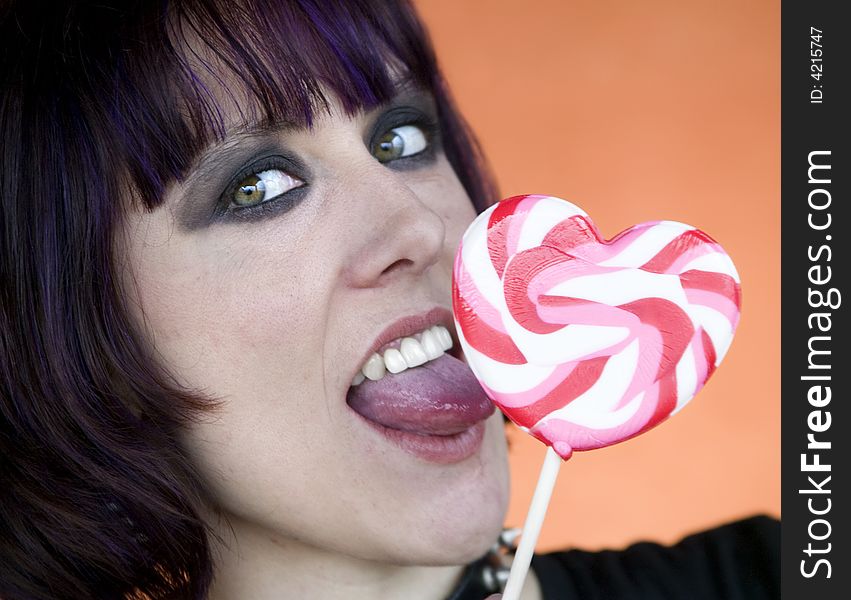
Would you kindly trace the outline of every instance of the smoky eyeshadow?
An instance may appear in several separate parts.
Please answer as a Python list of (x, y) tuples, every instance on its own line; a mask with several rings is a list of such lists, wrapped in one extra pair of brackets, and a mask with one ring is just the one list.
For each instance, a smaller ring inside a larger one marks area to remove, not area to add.
[[(307, 168), (294, 154), (281, 147), (280, 134), (284, 128), (243, 134), (209, 154), (183, 183), (186, 192), (178, 202), (177, 219), (180, 228), (186, 232), (195, 232), (206, 228), (217, 222), (241, 222), (259, 220), (272, 210), (271, 204), (255, 214), (246, 211), (240, 216), (228, 214), (228, 202), (222, 198), (257, 166), (268, 164), (271, 159), (277, 160), (288, 173), (310, 184), (310, 174)], [(429, 145), (427, 150), (418, 155), (397, 160), (387, 165), (400, 170), (411, 169), (433, 162), (441, 146), (436, 104), (431, 93), (418, 88), (404, 90), (387, 104), (374, 109), (375, 115), (364, 131), (364, 142), (369, 149), (385, 131), (408, 124), (418, 125), (426, 132)], [(293, 201), (300, 199), (308, 192), (309, 184), (291, 191)]]
[(413, 90), (399, 95), (377, 112), (376, 117), (367, 129), (364, 141), (369, 147), (387, 130), (407, 124), (414, 124), (423, 126), (427, 129), (438, 128), (437, 108), (432, 95), (428, 91)]
[(290, 152), (283, 150), (280, 145), (271, 140), (264, 140), (258, 144), (256, 135), (239, 140), (211, 156), (200, 165), (184, 182), (184, 187), (187, 191), (180, 200), (177, 215), (179, 224), (182, 230), (192, 232), (208, 227), (219, 218), (228, 206), (222, 206), (222, 196), (237, 185), (242, 173), (248, 172), (254, 164), (259, 164), (273, 156), (281, 158), (281, 162), (293, 166), (293, 175), (303, 179), (304, 170)]
[(421, 129), (426, 137), (428, 145), (425, 150), (414, 155), (397, 159), (383, 164), (389, 168), (397, 170), (406, 170), (415, 169), (427, 164), (433, 163), (440, 146), (439, 127), (436, 118), (423, 108), (404, 104), (398, 106), (390, 107), (381, 113), (374, 124), (368, 129), (369, 135), (364, 141), (368, 148), (372, 149), (381, 137), (387, 132), (406, 125), (414, 125)]

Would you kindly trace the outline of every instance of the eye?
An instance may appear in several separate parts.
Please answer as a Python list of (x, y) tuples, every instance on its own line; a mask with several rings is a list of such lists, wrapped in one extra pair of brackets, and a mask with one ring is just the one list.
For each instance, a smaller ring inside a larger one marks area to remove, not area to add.
[(246, 208), (266, 202), (284, 194), (289, 191), (304, 185), (304, 182), (278, 169), (271, 169), (253, 173), (239, 182), (232, 194), (231, 201), (237, 207)]
[(391, 129), (381, 136), (374, 144), (372, 150), (374, 156), (383, 164), (397, 159), (415, 155), (425, 150), (428, 145), (425, 132), (419, 127), (412, 124)]

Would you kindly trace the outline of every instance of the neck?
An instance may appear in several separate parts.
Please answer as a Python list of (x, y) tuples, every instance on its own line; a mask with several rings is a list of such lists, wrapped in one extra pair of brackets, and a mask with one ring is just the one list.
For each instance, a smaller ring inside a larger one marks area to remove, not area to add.
[(330, 600), (350, 600), (354, 598), (368, 598), (376, 600), (442, 600), (448, 597), (461, 576), (464, 566), (422, 566), (393, 564), (349, 556), (344, 553), (314, 547), (293, 539), (276, 537), (265, 530), (261, 530), (243, 522), (232, 520), (215, 532), (222, 538), (218, 541), (212, 536), (215, 576), (208, 600), (231, 600), (235, 598), (253, 598), (251, 600), (320, 598)]

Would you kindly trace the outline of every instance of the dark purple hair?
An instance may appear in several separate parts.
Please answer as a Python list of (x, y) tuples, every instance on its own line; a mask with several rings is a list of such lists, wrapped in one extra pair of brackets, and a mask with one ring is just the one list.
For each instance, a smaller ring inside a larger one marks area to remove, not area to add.
[(75, 598), (204, 598), (212, 576), (208, 533), (196, 510), (203, 496), (200, 479), (175, 439), (179, 428), (216, 402), (179, 386), (134, 329), (124, 305), (112, 249), (115, 234), (128, 205), (138, 201), (146, 211), (158, 207), (169, 184), (184, 177), (201, 149), (222, 137), (224, 129), (217, 100), (203, 83), (216, 75), (206, 67), (211, 60), (241, 84), (240, 94), (252, 99), (245, 114), (261, 125), (287, 121), (309, 126), (316, 112), (327, 108), (326, 90), (336, 95), (350, 114), (382, 104), (395, 93), (390, 64), (435, 95), (445, 153), (479, 210), (496, 198), (476, 145), (451, 101), (425, 32), (408, 2), (388, 0), (245, 0), (238, 3), (215, 0), (112, 0), (68, 1), (26, 0), (0, 3), (0, 377), (0, 594), (3, 600)]

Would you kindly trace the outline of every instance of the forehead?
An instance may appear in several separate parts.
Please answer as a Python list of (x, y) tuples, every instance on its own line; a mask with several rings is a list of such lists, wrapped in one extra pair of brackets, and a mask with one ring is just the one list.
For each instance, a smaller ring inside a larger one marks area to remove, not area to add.
[[(379, 94), (372, 94), (355, 104), (340, 95), (340, 91), (334, 86), (322, 83), (310, 87), (306, 94), (294, 93), (289, 81), (270, 82), (270, 89), (277, 97), (298, 96), (291, 104), (283, 105), (279, 99), (273, 105), (260, 95), (227, 65), (213, 57), (200, 68), (196, 68), (193, 77), (204, 89), (205, 97), (204, 111), (215, 115), (209, 123), (212, 135), (208, 145), (226, 147), (277, 132), (310, 129), (317, 120), (329, 117), (350, 118), (390, 103), (400, 97), (431, 96), (431, 90), (402, 65), (390, 58), (383, 66), (390, 78)], [(200, 107), (186, 96), (176, 98), (187, 118), (192, 118), (192, 112)]]

